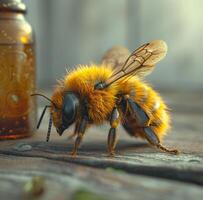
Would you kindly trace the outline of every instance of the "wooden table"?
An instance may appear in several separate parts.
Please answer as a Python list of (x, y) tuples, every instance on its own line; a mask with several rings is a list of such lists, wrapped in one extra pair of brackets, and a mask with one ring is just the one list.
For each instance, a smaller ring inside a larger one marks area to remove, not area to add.
[(53, 128), (50, 143), (45, 142), (48, 120), (44, 119), (41, 129), (31, 138), (16, 140), (1, 141), (0, 146), (0, 199), (59, 199), (74, 199), (78, 200), (83, 199), (151, 199), (194, 199), (203, 199), (203, 114), (203, 96), (199, 94), (188, 94), (168, 93), (164, 96), (172, 109), (173, 123), (173, 128), (165, 139), (166, 146), (176, 147), (183, 152), (179, 155), (170, 155), (159, 151), (148, 146), (146, 142), (138, 139), (131, 138), (120, 128), (120, 137), (117, 149), (117, 154), (113, 159), (106, 154), (106, 143), (109, 126), (107, 124), (101, 127), (94, 127), (89, 130), (85, 138), (76, 158), (72, 158), (69, 154), (73, 146), (73, 140), (67, 140), (68, 135), (72, 130), (67, 131), (62, 137), (57, 136)]

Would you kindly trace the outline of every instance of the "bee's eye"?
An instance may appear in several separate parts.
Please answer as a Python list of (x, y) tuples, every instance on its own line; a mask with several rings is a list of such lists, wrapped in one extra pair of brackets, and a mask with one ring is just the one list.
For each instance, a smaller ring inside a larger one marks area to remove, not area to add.
[(79, 100), (75, 94), (71, 92), (67, 92), (64, 97), (63, 105), (62, 110), (62, 126), (68, 128), (75, 120), (78, 110), (79, 104)]
[(96, 89), (100, 90), (105, 88), (106, 86), (105, 82), (99, 82), (94, 85), (94, 89)]

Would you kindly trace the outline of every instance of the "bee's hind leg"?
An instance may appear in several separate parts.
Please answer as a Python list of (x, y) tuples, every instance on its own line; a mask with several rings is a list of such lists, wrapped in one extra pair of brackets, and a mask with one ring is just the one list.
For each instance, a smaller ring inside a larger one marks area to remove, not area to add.
[(118, 111), (117, 107), (114, 107), (112, 112), (111, 114), (110, 123), (111, 127), (109, 131), (108, 138), (108, 142), (107, 144), (108, 148), (108, 152), (110, 156), (114, 156), (115, 154), (115, 149), (117, 142), (117, 129), (116, 129), (118, 126), (120, 122), (119, 112)]
[(138, 104), (130, 98), (129, 97), (125, 97), (127, 105), (129, 106), (129, 108), (131, 115), (135, 117), (138, 125), (141, 127), (145, 127), (149, 126), (151, 121), (149, 116), (147, 114), (139, 105), (140, 104)]
[[(135, 118), (138, 126), (141, 130), (143, 132), (144, 136), (148, 141), (150, 144), (158, 148), (163, 151), (174, 154), (178, 154), (178, 150), (174, 149), (169, 149), (165, 147), (161, 144), (159, 139), (153, 130), (152, 127), (150, 118), (144, 110), (132, 99), (128, 96), (126, 94), (120, 104), (121, 106), (122, 111), (125, 113), (127, 109), (128, 106), (131, 116)], [(124, 124), (124, 128), (129, 132), (131, 130), (128, 130), (130, 127), (129, 128), (127, 124)], [(133, 135), (133, 134), (134, 133), (130, 134)]]
[(173, 154), (177, 154), (180, 152), (176, 149), (168, 149), (168, 148), (163, 146), (160, 142), (160, 141), (154, 132), (151, 127), (145, 127), (144, 129), (144, 133), (145, 137), (151, 145), (152, 145), (165, 152), (167, 152)]

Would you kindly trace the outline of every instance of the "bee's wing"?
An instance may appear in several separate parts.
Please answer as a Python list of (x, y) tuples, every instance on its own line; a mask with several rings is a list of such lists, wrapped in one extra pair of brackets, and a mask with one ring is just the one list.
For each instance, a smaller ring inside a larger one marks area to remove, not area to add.
[(118, 67), (122, 67), (129, 56), (130, 55), (130, 51), (126, 48), (122, 46), (118, 45), (117, 45), (115, 46), (114, 46), (106, 52), (102, 58), (102, 64), (108, 66), (109, 66), (114, 69), (116, 69)]
[(165, 56), (167, 52), (167, 46), (165, 42), (161, 40), (156, 40), (149, 43), (143, 45), (137, 49), (130, 55), (122, 66), (119, 66), (115, 68), (112, 74), (105, 82), (106, 86), (108, 86), (113, 83), (122, 78), (123, 79), (128, 78), (131, 76), (139, 76), (137, 77), (143, 76), (150, 73), (153, 69), (155, 64), (165, 57)]

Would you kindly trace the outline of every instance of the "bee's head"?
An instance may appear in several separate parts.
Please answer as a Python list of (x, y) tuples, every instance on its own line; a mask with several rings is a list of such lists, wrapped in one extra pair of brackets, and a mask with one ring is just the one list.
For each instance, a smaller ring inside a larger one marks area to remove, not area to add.
[(64, 131), (65, 130), (72, 124), (74, 123), (79, 109), (79, 100), (77, 96), (72, 92), (67, 92), (64, 96), (62, 105), (61, 116), (61, 122), (56, 128), (57, 131), (59, 135), (62, 135)]
[(74, 123), (79, 109), (79, 100), (76, 95), (72, 92), (66, 92), (63, 98), (61, 94), (55, 94), (54, 98), (55, 97), (60, 103), (57, 103), (54, 101), (45, 96), (46, 95), (36, 93), (31, 95), (31, 96), (35, 96), (37, 95), (42, 97), (46, 99), (51, 102), (51, 105), (46, 105), (43, 110), (38, 123), (37, 126), (37, 130), (40, 126), (41, 122), (43, 118), (47, 108), (51, 108), (49, 124), (47, 134), (47, 142), (49, 141), (51, 130), (52, 124), (52, 120), (53, 122), (59, 135), (63, 135), (62, 134), (70, 125)]

